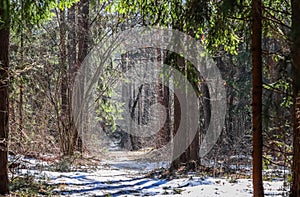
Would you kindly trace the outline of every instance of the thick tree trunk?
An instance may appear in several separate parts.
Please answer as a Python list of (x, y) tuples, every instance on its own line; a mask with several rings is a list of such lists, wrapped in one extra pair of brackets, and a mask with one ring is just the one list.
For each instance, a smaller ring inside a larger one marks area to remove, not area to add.
[[(181, 119), (181, 112), (180, 103), (175, 93), (174, 98), (174, 121), (173, 132), (173, 136), (175, 136), (176, 135), (179, 128), (180, 123)], [(178, 169), (182, 160), (185, 160), (185, 153), (184, 153), (180, 156), (182, 157), (176, 158), (174, 157), (172, 158), (172, 162), (170, 168), (171, 171)], [(174, 140), (173, 145), (173, 154), (175, 151), (176, 153), (178, 148), (180, 151), (180, 144), (182, 140), (183, 139), (177, 139), (179, 140)]]
[(9, 118), (9, 101), (8, 103), (9, 93), (8, 91), (9, 85), (8, 69), (9, 65), (9, 37), (10, 33), (9, 20), (9, 0), (2, 0), (0, 3), (0, 20), (5, 22), (0, 24), (0, 82), (0, 195), (8, 194), (9, 192), (8, 183), (9, 185), (8, 176), (8, 138), (9, 126), (8, 122)]
[[(177, 95), (179, 96), (180, 94), (180, 98), (186, 98), (185, 85), (187, 84), (177, 84), (176, 82), (181, 81), (178, 79), (174, 78), (174, 88), (175, 92), (174, 99), (174, 119), (173, 136), (178, 136), (178, 138), (174, 138), (173, 145), (173, 155), (172, 162), (170, 168), (171, 171), (178, 169), (182, 163), (184, 163), (188, 161), (188, 156), (187, 151), (186, 149), (183, 153), (182, 151), (182, 147), (185, 147), (188, 139), (188, 131), (186, 123), (187, 123), (187, 114), (182, 114), (180, 103), (177, 97)], [(176, 55), (176, 62), (178, 67), (181, 71), (185, 69), (185, 63), (183, 58), (179, 56)], [(178, 133), (178, 130), (180, 125), (182, 125), (182, 128), (185, 128), (187, 132), (182, 132)], [(178, 158), (177, 154), (181, 152), (182, 152)], [(186, 100), (185, 99), (181, 102), (186, 102)]]
[[(187, 108), (188, 110), (186, 116), (187, 125), (188, 133), (188, 139), (187, 143), (189, 143), (189, 145), (187, 151), (187, 162), (189, 162), (188, 167), (187, 165), (187, 170), (195, 171), (199, 163), (200, 165), (200, 158), (199, 154), (200, 146), (199, 138), (200, 128), (196, 128), (196, 132), (192, 126), (193, 125), (199, 123), (199, 119), (196, 119), (197, 116), (194, 113), (192, 109), (199, 109), (199, 103), (194, 101), (192, 101), (188, 98), (190, 93), (188, 89), (186, 91), (186, 98)], [(188, 69), (189, 70), (187, 75), (189, 79), (189, 77), (193, 76), (192, 71)]]
[[(200, 160), (198, 159), (200, 159), (199, 154), (200, 146), (199, 137), (200, 139), (199, 133), (200, 133), (199, 129), (196, 133), (196, 134), (192, 140), (192, 142), (189, 147), (189, 161), (193, 161), (194, 162), (198, 165), (200, 164)], [(195, 169), (190, 169), (193, 170), (197, 170)], [(194, 168), (196, 167), (195, 165)]]
[(253, 137), (253, 181), (254, 197), (259, 197), (264, 196), (262, 174), (262, 150), (263, 146), (262, 127), (262, 50), (261, 46), (262, 42), (262, 5), (261, 0), (252, 0), (252, 27), (251, 25), (252, 33), (252, 115)]
[(293, 174), (291, 192), (291, 197), (300, 197), (300, 0), (292, 0), (292, 33), (293, 37), (292, 52), (292, 59), (294, 71), (294, 115), (293, 138), (293, 161), (292, 170)]

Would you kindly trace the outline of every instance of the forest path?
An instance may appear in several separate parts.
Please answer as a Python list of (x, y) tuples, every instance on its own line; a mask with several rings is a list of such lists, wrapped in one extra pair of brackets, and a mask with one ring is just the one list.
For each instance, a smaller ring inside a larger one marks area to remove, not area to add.
[[(33, 175), (36, 181), (41, 181), (54, 188), (51, 192), (51, 196), (101, 196), (106, 197), (111, 196), (115, 197), (124, 196), (173, 196), (177, 195), (182, 196), (189, 196), (193, 197), (198, 196), (205, 196), (209, 197), (216, 196), (239, 196), (248, 197), (252, 196), (252, 179), (238, 179), (233, 181), (229, 179), (221, 178), (215, 178), (203, 176), (199, 177), (194, 173), (189, 173), (186, 177), (177, 179), (163, 179), (147, 176), (149, 172), (155, 169), (168, 166), (168, 162), (155, 162), (140, 158), (145, 155), (145, 150), (141, 151), (113, 151), (107, 152), (110, 157), (101, 157), (101, 159), (89, 159), (89, 162), (78, 164), (77, 168), (71, 169), (71, 172), (58, 172), (52, 167), (53, 163), (47, 163), (34, 159), (25, 159), (27, 165), (32, 164), (25, 169), (21, 169), (18, 173), (25, 176), (29, 174)], [(284, 190), (282, 189), (283, 181), (278, 181), (270, 182), (264, 181), (266, 194), (274, 196), (283, 196)], [(44, 167), (40, 169), (37, 167), (42, 165)]]
[(138, 174), (146, 174), (153, 170), (163, 168), (168, 168), (170, 162), (166, 161), (154, 161), (149, 158), (149, 153), (150, 155), (153, 150), (154, 149), (146, 148), (148, 149), (144, 149), (136, 151), (128, 151), (124, 150), (110, 151), (106, 154), (105, 153), (105, 157), (102, 156), (101, 163), (103, 165), (107, 165), (113, 168), (115, 168), (121, 170), (130, 170)]
[(170, 180), (146, 177), (150, 171), (163, 167), (167, 167), (169, 163), (163, 162), (151, 162), (143, 160), (143, 156), (148, 153), (152, 149), (145, 149), (147, 150), (131, 151), (115, 150), (106, 152), (106, 157), (101, 156), (100, 162), (97, 163), (97, 168), (93, 170), (87, 170), (87, 172), (83, 172), (79, 170), (75, 172), (64, 172), (60, 173), (52, 172), (44, 172), (45, 176), (49, 178), (48, 184), (55, 186), (54, 194), (70, 196), (150, 196), (164, 194), (174, 195), (183, 191), (181, 188), (191, 185), (197, 185), (205, 183), (210, 183), (203, 179), (198, 178), (194, 180), (187, 179), (189, 178), (183, 179)]

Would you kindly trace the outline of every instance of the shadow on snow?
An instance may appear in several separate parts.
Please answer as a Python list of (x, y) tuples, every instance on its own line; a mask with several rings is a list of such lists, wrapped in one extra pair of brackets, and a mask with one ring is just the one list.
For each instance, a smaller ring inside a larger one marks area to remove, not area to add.
[[(169, 181), (158, 179), (153, 179), (142, 177), (135, 178), (122, 180), (102, 181), (98, 181), (88, 178), (84, 175), (74, 176), (69, 176), (63, 175), (58, 178), (65, 178), (74, 179), (84, 182), (82, 183), (62, 183), (50, 184), (53, 185), (60, 185), (62, 184), (70, 186), (75, 186), (79, 187), (81, 186), (85, 186), (85, 188), (80, 189), (63, 190), (53, 192), (56, 194), (65, 195), (80, 194), (84, 194), (90, 192), (97, 193), (98, 190), (102, 194), (104, 189), (107, 194), (96, 195), (97, 196), (107, 196), (108, 193), (111, 196), (117, 196), (127, 194), (141, 193), (143, 190), (150, 189), (154, 188), (167, 183)], [(150, 192), (152, 196), (159, 192)], [(137, 181), (137, 182), (130, 184), (130, 182), (135, 182), (133, 181)], [(142, 187), (136, 187), (140, 185)], [(86, 187), (91, 187), (87, 189)], [(147, 193), (149, 196), (149, 191)], [(151, 184), (147, 184), (151, 182)], [(120, 185), (113, 185), (118, 184)]]

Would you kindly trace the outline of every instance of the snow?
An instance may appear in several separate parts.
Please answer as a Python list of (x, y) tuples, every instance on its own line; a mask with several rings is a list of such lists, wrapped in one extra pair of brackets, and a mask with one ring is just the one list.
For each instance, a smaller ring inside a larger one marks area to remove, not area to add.
[[(55, 176), (51, 173), (48, 173), (48, 176), (53, 176), (49, 182), (50, 184), (65, 185), (63, 189), (57, 189), (56, 191), (62, 195), (81, 196), (94, 195), (99, 196), (109, 194), (112, 196), (144, 196), (149, 195), (164, 196), (168, 195), (172, 196), (176, 195), (187, 196), (205, 196), (209, 197), (214, 196), (229, 196), (227, 197), (236, 196), (252, 196), (252, 180), (248, 179), (238, 179), (234, 184), (225, 179), (219, 179), (210, 177), (204, 178), (197, 177), (181, 179), (175, 179), (171, 180), (140, 177), (132, 177), (130, 178), (126, 175), (121, 174), (109, 177), (105, 176), (104, 177), (98, 172), (91, 174), (86, 174), (78, 173), (66, 175)], [(282, 182), (264, 182), (265, 194), (275, 196), (273, 195), (281, 196), (283, 195)]]
[(51, 177), (49, 183), (50, 184), (60, 185), (64, 185), (64, 189), (57, 189), (56, 191), (61, 194), (76, 196), (89, 195), (102, 195), (109, 194), (113, 196), (122, 196), (123, 194), (127, 196), (133, 195), (151, 195), (164, 194), (168, 193), (170, 194), (174, 194), (174, 189), (183, 188), (189, 186), (208, 185), (214, 183), (210, 181), (205, 179), (198, 178), (188, 179), (177, 179), (171, 180), (152, 178), (147, 178), (143, 176), (132, 177), (127, 175), (122, 174), (116, 174), (109, 177), (108, 176), (104, 176), (98, 171), (92, 174), (86, 173), (64, 173), (63, 175), (59, 175), (48, 172), (48, 177)]
[[(43, 169), (32, 169), (32, 165), (38, 165), (49, 166), (49, 163), (32, 159), (23, 158), (26, 163), (31, 168), (27, 169), (20, 169), (18, 172), (19, 175), (26, 174), (30, 174), (35, 176), (37, 180), (41, 180), (55, 187), (52, 194), (62, 196), (149, 196), (189, 196), (193, 197), (200, 196), (202, 197), (225, 196), (231, 197), (236, 196), (247, 197), (253, 196), (252, 183), (252, 179), (237, 179), (233, 181), (225, 178), (203, 177), (197, 177), (194, 172), (189, 174), (184, 178), (175, 179), (167, 180), (169, 179), (150, 178), (145, 175), (150, 171), (159, 168), (166, 168), (169, 164), (166, 162), (152, 162), (128, 160), (121, 159), (111, 161), (107, 160), (103, 160), (99, 163), (93, 169), (86, 171), (87, 166), (82, 166), (75, 171), (71, 172), (58, 172), (50, 171), (47, 167)], [(265, 196), (283, 196), (287, 193), (283, 187), (283, 181), (280, 179), (270, 179), (274, 181), (264, 181)], [(264, 173), (273, 173), (269, 170)], [(275, 173), (280, 175), (280, 172)]]
[[(245, 197), (249, 196), (249, 197), (253, 196), (252, 181), (251, 179), (240, 179), (236, 180), (236, 183), (229, 183), (228, 180), (224, 179), (218, 179), (210, 178), (212, 179), (208, 179), (214, 184), (204, 185), (200, 185), (196, 187), (186, 187), (184, 192), (183, 190), (182, 195), (185, 196), (194, 196), (192, 197), (199, 196), (203, 197), (222, 196), (226, 196), (230, 197), (237, 196), (241, 196)], [(265, 195), (267, 196), (271, 195), (272, 196), (283, 196), (282, 186), (282, 182), (264, 182)]]
[(133, 169), (145, 172), (150, 171), (156, 169), (162, 168), (166, 168), (170, 165), (166, 162), (157, 162), (159, 163), (153, 162), (143, 162), (125, 161), (119, 161), (117, 162), (110, 162), (110, 165), (119, 169)]

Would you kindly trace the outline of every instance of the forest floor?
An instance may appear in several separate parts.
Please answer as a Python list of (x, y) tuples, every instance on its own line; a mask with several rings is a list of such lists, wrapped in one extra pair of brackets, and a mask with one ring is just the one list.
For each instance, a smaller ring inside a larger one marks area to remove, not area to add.
[[(17, 167), (11, 169), (12, 173), (12, 190), (18, 195), (26, 194), (31, 197), (30, 193), (40, 196), (139, 196), (186, 196), (201, 197), (226, 196), (230, 197), (239, 196), (252, 196), (252, 180), (248, 178), (239, 178), (243, 176), (232, 175), (216, 177), (202, 173), (189, 172), (179, 176), (170, 176), (162, 178), (163, 169), (168, 167), (168, 162), (157, 162), (137, 160), (137, 156), (142, 155), (142, 151), (131, 152), (125, 151), (110, 151), (109, 156), (104, 159), (91, 158), (71, 160), (66, 159), (62, 160), (57, 160), (53, 157), (44, 155), (43, 159), (30, 158), (22, 156), (9, 156), (12, 163), (18, 163)], [(287, 188), (283, 187), (283, 180), (274, 169), (271, 173), (273, 177), (264, 182), (265, 195), (269, 196), (287, 196)], [(266, 173), (271, 171), (264, 171)]]

